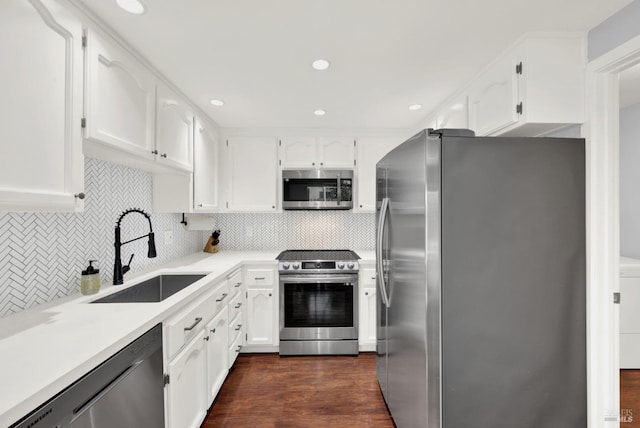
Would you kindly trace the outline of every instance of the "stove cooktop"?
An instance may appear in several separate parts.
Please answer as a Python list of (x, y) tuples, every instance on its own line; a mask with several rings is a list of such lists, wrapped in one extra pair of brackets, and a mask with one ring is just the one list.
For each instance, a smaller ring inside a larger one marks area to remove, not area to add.
[(361, 258), (354, 252), (350, 250), (287, 250), (280, 253), (276, 258), (277, 260), (284, 261), (338, 261), (357, 260)]

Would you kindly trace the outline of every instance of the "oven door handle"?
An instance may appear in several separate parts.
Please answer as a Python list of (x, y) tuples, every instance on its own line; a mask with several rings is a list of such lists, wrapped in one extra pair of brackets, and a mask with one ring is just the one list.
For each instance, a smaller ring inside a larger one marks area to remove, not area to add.
[(349, 285), (353, 285), (353, 283), (357, 283), (357, 275), (353, 275), (349, 276), (329, 275), (325, 276), (319, 275), (298, 275), (294, 276), (290, 275), (280, 275), (280, 282), (283, 283), (345, 283)]

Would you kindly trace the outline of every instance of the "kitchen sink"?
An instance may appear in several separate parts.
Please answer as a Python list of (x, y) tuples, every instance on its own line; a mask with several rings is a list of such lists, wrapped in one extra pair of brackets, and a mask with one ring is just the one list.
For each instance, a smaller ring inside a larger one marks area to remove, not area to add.
[(171, 275), (161, 275), (151, 278), (131, 287), (115, 293), (93, 301), (90, 303), (129, 303), (152, 302), (159, 302), (164, 300), (192, 284), (207, 275), (199, 274), (173, 274)]

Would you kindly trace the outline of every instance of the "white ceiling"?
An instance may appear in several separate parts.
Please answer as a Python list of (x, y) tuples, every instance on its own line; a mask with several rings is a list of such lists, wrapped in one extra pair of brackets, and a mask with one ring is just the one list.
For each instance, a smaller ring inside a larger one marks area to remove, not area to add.
[[(222, 127), (274, 127), (401, 128), (414, 127), (434, 107), (472, 78), (474, 74), (524, 33), (530, 31), (587, 31), (631, 1), (628, 0), (322, 0), (143, 0), (148, 10), (143, 15), (135, 16), (122, 11), (113, 0), (80, 0), (128, 41)], [(311, 69), (311, 61), (324, 57), (333, 63), (329, 71), (319, 72)], [(225, 100), (225, 107), (214, 107), (209, 104), (211, 97)], [(409, 111), (407, 107), (416, 103), (424, 105), (421, 111)], [(322, 118), (312, 115), (317, 108), (328, 111)]]

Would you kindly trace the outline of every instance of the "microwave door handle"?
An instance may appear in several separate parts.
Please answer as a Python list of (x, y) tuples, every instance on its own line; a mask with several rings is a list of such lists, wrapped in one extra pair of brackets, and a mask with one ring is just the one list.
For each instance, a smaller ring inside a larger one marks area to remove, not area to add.
[(337, 178), (337, 205), (339, 206), (341, 202), (341, 198), (342, 194), (341, 189), (341, 182), (340, 175), (338, 175)]

